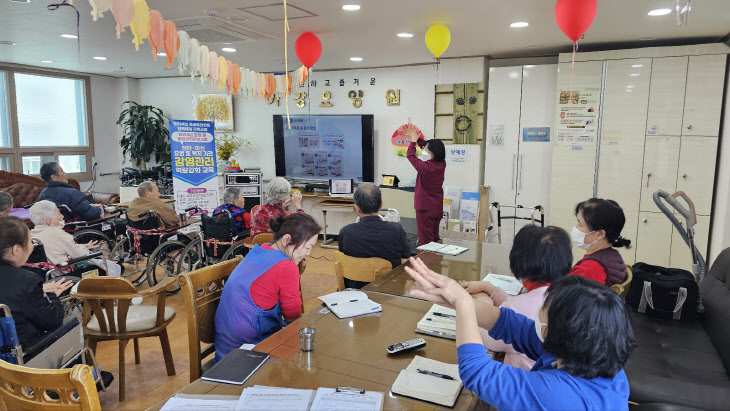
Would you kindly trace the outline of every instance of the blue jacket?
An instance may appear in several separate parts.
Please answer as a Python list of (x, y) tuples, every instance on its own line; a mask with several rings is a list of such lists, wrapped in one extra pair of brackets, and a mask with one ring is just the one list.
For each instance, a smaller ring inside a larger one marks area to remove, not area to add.
[(611, 379), (598, 377), (593, 379), (585, 379), (574, 376), (554, 366), (555, 358), (543, 350), (542, 345), (535, 331), (534, 321), (507, 308), (501, 308), (500, 318), (489, 333), (492, 338), (503, 341), (537, 362), (530, 372), (489, 359), (482, 344), (463, 344), (457, 348), (460, 377), (465, 387), (473, 392), (481, 399), (502, 411), (513, 410), (628, 410), (629, 386), (623, 369)]
[(92, 206), (84, 194), (78, 189), (66, 183), (50, 181), (52, 182), (47, 182), (46, 186), (39, 195), (39, 200), (48, 200), (54, 202), (57, 206), (66, 205), (70, 208), (74, 215), (79, 217), (83, 220), (92, 220), (100, 218), (102, 212), (101, 208)]

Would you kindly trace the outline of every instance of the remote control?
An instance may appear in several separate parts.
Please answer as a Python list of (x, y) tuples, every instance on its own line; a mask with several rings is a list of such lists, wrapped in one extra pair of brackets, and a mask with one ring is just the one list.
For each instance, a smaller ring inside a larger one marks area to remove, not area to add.
[(422, 338), (417, 338), (408, 341), (397, 343), (387, 347), (387, 352), (390, 354), (398, 354), (408, 352), (422, 348), (426, 346), (426, 341)]

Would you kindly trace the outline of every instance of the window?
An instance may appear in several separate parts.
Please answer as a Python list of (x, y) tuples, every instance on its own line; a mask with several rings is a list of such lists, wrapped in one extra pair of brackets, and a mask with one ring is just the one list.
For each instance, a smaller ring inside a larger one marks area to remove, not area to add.
[(87, 166), (93, 155), (93, 138), (90, 127), (89, 88), (89, 77), (11, 68), (4, 69), (0, 66), (0, 169), (30, 175), (38, 175), (42, 164), (52, 161), (58, 161), (70, 177), (82, 181), (92, 180), (91, 171)]

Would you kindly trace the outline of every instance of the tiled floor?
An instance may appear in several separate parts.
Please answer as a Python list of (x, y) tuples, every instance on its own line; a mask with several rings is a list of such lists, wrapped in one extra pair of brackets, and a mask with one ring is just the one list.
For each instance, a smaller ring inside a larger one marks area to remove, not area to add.
[[(126, 400), (121, 404), (118, 400), (118, 341), (99, 342), (96, 358), (99, 365), (105, 370), (111, 371), (115, 376), (115, 380), (107, 390), (99, 393), (103, 410), (142, 410), (168, 397), (190, 383), (187, 330), (186, 319), (182, 295), (179, 293), (167, 299), (167, 305), (175, 309), (176, 317), (168, 327), (168, 332), (176, 370), (176, 376), (167, 376), (165, 369), (159, 338), (146, 338), (139, 341), (142, 364), (134, 364), (133, 344), (129, 343), (125, 351), (126, 373)], [(314, 297), (305, 302), (305, 311), (321, 304), (315, 297), (335, 290), (330, 288), (336, 284), (332, 256), (333, 250), (315, 247), (311, 256), (307, 260), (307, 268), (302, 278), (305, 298), (309, 293)], [(308, 273), (315, 273), (309, 277), (312, 284), (308, 284)], [(144, 301), (143, 304), (154, 304), (154, 301)], [(320, 259), (311, 257), (324, 257)]]

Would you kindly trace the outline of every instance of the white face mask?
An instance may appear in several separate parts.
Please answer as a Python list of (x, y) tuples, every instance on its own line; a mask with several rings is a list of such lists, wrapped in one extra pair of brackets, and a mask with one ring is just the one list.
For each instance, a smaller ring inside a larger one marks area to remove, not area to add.
[(543, 326), (547, 326), (547, 323), (542, 323), (539, 315), (542, 308), (542, 304), (537, 310), (534, 321), (535, 323), (535, 330), (537, 335), (541, 342), (544, 342), (544, 338), (542, 332), (542, 328)]
[(421, 155), (421, 159), (424, 161), (427, 161), (431, 159), (431, 156), (424, 150)]
[(589, 233), (585, 233), (580, 230), (575, 226), (574, 226), (571, 232), (571, 237), (574, 245), (584, 250), (588, 250), (595, 241), (586, 245), (585, 241), (585, 237), (589, 234), (595, 233), (595, 230)]

